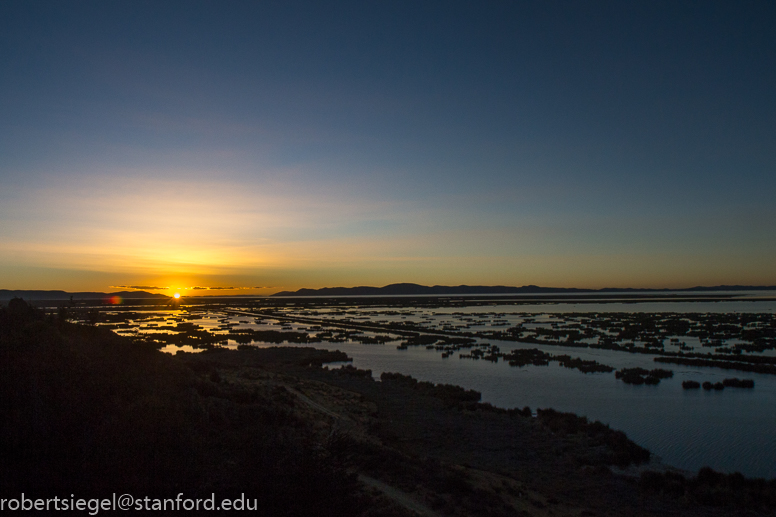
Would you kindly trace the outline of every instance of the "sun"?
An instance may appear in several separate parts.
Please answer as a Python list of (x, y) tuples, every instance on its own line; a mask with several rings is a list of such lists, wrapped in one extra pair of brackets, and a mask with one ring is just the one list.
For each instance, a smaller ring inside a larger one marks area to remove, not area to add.
[(179, 299), (180, 298), (180, 294), (178, 293), (176, 293), (172, 296), (176, 299)]

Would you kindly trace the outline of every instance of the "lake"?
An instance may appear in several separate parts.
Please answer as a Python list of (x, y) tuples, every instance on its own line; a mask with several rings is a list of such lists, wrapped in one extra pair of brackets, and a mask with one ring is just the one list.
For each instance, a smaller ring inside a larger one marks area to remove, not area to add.
[[(512, 367), (505, 362), (461, 359), (455, 354), (443, 359), (439, 351), (420, 346), (399, 350), (396, 341), (380, 345), (363, 345), (351, 339), (341, 343), (319, 342), (308, 346), (341, 350), (353, 358), (353, 366), (371, 370), (377, 379), (382, 372), (400, 372), (424, 381), (453, 384), (481, 392), (483, 401), (502, 407), (552, 408), (575, 413), (624, 431), (634, 441), (650, 450), (666, 464), (693, 472), (704, 466), (727, 472), (740, 472), (749, 477), (776, 478), (776, 375), (751, 373), (710, 367), (693, 367), (653, 362), (655, 356), (610, 350), (527, 343), (493, 339), (477, 339), (498, 346), (504, 353), (516, 348), (536, 348), (554, 355), (566, 354), (620, 368), (672, 369), (675, 375), (655, 386), (625, 384), (610, 373), (587, 374), (557, 365)], [(334, 307), (283, 307), (278, 316), (344, 320), (361, 323), (414, 322), (430, 330), (465, 330), (504, 329), (519, 324), (530, 330), (538, 327), (557, 328), (615, 314), (652, 313), (664, 315), (702, 315), (759, 314), (771, 319), (776, 311), (776, 302), (753, 298), (744, 300), (713, 301), (573, 302), (511, 303), (447, 307), (390, 307), (360, 306), (355, 299)], [(225, 315), (221, 313), (186, 320), (214, 331), (227, 324), (237, 328), (302, 330), (315, 333), (311, 324), (268, 319), (247, 319), (245, 315)], [(717, 382), (734, 377), (755, 380), (755, 389), (727, 388), (721, 391), (685, 390), (681, 385), (684, 380)], [(708, 353), (702, 339), (685, 336), (682, 342)], [(754, 355), (773, 355), (771, 350)], [(167, 351), (178, 349), (171, 345)]]

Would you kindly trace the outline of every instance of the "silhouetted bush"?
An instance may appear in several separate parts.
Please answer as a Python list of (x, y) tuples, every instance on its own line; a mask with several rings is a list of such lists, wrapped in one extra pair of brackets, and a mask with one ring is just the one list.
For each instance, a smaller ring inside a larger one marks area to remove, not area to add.
[(657, 362), (672, 363), (690, 366), (715, 367), (725, 369), (744, 371), (757, 373), (776, 374), (776, 364), (773, 364), (776, 358), (772, 357), (735, 357), (736, 361), (722, 360), (732, 356), (710, 358), (666, 357), (658, 357), (654, 359)]
[(707, 467), (703, 467), (694, 478), (687, 479), (680, 474), (673, 472), (660, 472), (648, 471), (641, 474), (639, 482), (640, 488), (645, 491), (662, 493), (691, 502), (709, 506), (722, 507), (732, 511), (739, 511), (745, 508), (749, 511), (773, 511), (776, 507), (776, 480), (748, 479), (738, 472), (727, 474), (717, 472)]
[(370, 369), (366, 370), (358, 369), (349, 364), (333, 370), (335, 374), (353, 377), (372, 378), (372, 370)]
[(743, 380), (736, 378), (729, 378), (723, 380), (723, 385), (726, 387), (747, 388), (749, 389), (754, 388), (754, 380), (750, 379), (743, 379)]
[(481, 398), (481, 393), (473, 390), (467, 390), (459, 386), (444, 384), (435, 384), (424, 381), (420, 382), (410, 376), (397, 373), (383, 372), (380, 378), (382, 382), (396, 383), (442, 400), (448, 406), (456, 406), (477, 403)]
[(673, 371), (660, 369), (647, 370), (643, 368), (624, 368), (615, 372), (615, 377), (628, 384), (641, 385), (641, 384), (654, 385), (658, 385), (661, 379), (670, 378), (673, 376)]
[(628, 439), (625, 433), (611, 429), (599, 421), (588, 422), (587, 418), (578, 416), (572, 413), (559, 412), (552, 409), (537, 409), (537, 420), (554, 433), (562, 435), (584, 435), (589, 439), (591, 446), (601, 445), (606, 446), (608, 452), (605, 456), (606, 463), (624, 467), (631, 464), (639, 464), (649, 461), (650, 452)]

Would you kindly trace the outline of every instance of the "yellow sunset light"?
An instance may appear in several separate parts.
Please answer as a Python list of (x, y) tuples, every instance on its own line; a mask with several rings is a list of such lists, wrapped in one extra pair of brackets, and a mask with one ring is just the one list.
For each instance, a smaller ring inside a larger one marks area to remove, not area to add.
[(172, 296), (176, 299), (179, 299), (180, 298), (180, 294), (178, 293), (176, 293)]

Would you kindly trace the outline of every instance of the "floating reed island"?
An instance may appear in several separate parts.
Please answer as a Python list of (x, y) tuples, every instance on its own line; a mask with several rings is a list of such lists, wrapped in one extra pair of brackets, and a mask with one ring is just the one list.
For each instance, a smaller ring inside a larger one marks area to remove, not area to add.
[(683, 381), (681, 386), (685, 389), (698, 389), (702, 387), (706, 391), (713, 390), (720, 391), (727, 387), (753, 389), (755, 385), (754, 380), (748, 379), (729, 378), (719, 382), (714, 383), (707, 381), (702, 383), (692, 380)]

